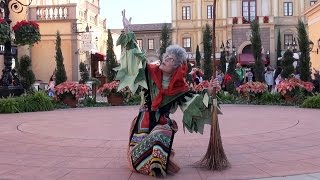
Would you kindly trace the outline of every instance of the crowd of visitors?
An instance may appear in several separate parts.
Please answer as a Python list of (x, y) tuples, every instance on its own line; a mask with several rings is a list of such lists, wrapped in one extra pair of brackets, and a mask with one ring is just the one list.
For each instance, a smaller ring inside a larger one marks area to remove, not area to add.
[[(281, 73), (282, 69), (279, 65), (277, 68), (274, 68), (270, 65), (265, 68), (264, 77), (265, 83), (267, 84), (269, 93), (270, 92), (275, 92), (277, 91), (276, 86), (284, 79), (281, 77)], [(238, 87), (243, 84), (247, 82), (255, 82), (255, 77), (253, 67), (247, 67), (243, 68), (240, 63), (236, 63), (236, 68), (235, 70), (238, 77), (238, 81), (235, 82), (235, 86)], [(231, 75), (227, 74), (225, 74), (219, 69), (217, 69), (216, 76), (218, 80), (221, 87), (225, 90), (226, 90), (226, 83), (232, 79)], [(193, 86), (197, 85), (203, 81), (203, 74), (200, 68), (193, 68), (193, 71), (189, 72), (192, 74), (193, 79), (192, 86)], [(320, 72), (314, 68), (313, 69), (312, 82), (315, 87), (315, 92), (320, 92)], [(291, 77), (295, 78), (300, 79), (300, 73), (298, 69), (296, 67), (295, 72), (291, 74)]]

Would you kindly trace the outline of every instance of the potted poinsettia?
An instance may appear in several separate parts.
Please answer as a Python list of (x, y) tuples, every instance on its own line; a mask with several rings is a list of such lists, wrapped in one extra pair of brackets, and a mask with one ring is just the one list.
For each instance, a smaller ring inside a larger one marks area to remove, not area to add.
[(23, 46), (26, 45), (31, 45), (31, 46), (35, 43), (39, 42), (41, 38), (40, 32), (39, 30), (39, 26), (36, 22), (32, 21), (30, 21), (22, 20), (22, 21), (15, 23), (17, 24), (13, 26), (13, 30), (15, 34), (15, 44)]
[(301, 91), (312, 92), (314, 88), (314, 85), (310, 82), (306, 82), (296, 78), (292, 78), (288, 79), (285, 79), (280, 82), (276, 87), (278, 93), (279, 93), (288, 101), (292, 101), (296, 100), (294, 98), (298, 96), (296, 95), (299, 95)]
[(128, 88), (125, 88), (118, 91), (119, 83), (119, 81), (111, 81), (113, 82), (103, 84), (97, 91), (97, 92), (101, 94), (102, 97), (107, 97), (108, 101), (111, 105), (123, 105), (125, 98), (127, 98), (130, 94), (130, 92)]
[(264, 24), (265, 23), (269, 23), (269, 16), (264, 16), (263, 19)]
[(234, 24), (238, 24), (238, 18), (237, 17), (233, 17), (232, 22)]
[(237, 92), (242, 95), (242, 96), (246, 98), (247, 101), (250, 101), (253, 97), (261, 95), (265, 92), (267, 91), (267, 84), (259, 82), (248, 82), (236, 88)]
[(0, 44), (3, 44), (10, 40), (10, 27), (8, 23), (7, 23), (5, 19), (0, 18)]
[(193, 91), (197, 93), (201, 93), (205, 91), (208, 87), (209, 86), (209, 82), (206, 80), (202, 82), (197, 85), (196, 84), (193, 88)]
[[(200, 84), (194, 86), (192, 90), (194, 92), (198, 94), (202, 94), (206, 93), (209, 86), (209, 81), (205, 80), (203, 82), (199, 83)], [(217, 87), (219, 88), (216, 88), (216, 92), (219, 92), (221, 89), (221, 87)]]
[(62, 102), (70, 106), (71, 107), (76, 107), (77, 104), (79, 99), (89, 95), (90, 90), (89, 86), (88, 86), (84, 84), (80, 84), (77, 82), (64, 82), (58, 85), (54, 88), (57, 100)]

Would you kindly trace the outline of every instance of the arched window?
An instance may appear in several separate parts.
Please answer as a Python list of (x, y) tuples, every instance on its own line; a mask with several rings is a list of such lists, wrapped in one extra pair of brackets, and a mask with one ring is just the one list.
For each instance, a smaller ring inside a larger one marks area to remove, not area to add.
[(250, 22), (254, 20), (255, 20), (256, 16), (256, 0), (243, 0), (242, 3), (242, 15), (244, 19), (245, 20), (249, 22)]

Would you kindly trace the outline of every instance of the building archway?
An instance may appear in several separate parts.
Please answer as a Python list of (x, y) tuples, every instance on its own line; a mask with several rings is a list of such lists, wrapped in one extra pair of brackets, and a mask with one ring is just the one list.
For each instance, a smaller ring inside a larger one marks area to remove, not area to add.
[(250, 45), (250, 49), (251, 47), (251, 41), (247, 41), (243, 42), (240, 46), (239, 45), (238, 52), (236, 53), (241, 54), (243, 53), (243, 49), (249, 45)]
[[(245, 41), (239, 46), (238, 50), (239, 58), (238, 56), (238, 61), (241, 65), (246, 66), (251, 66), (255, 63), (255, 59), (253, 55), (252, 49), (252, 45), (250, 41)], [(265, 54), (261, 54), (261, 58), (263, 62), (265, 65), (269, 63), (268, 62), (266, 58)]]

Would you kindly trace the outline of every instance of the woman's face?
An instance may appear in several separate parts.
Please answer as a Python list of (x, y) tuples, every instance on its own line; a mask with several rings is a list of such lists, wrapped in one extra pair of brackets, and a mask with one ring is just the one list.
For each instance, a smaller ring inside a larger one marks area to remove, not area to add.
[(163, 55), (163, 59), (161, 63), (159, 68), (163, 71), (163, 73), (168, 75), (172, 74), (175, 69), (176, 69), (175, 66), (175, 56), (171, 54), (166, 54), (166, 53)]

